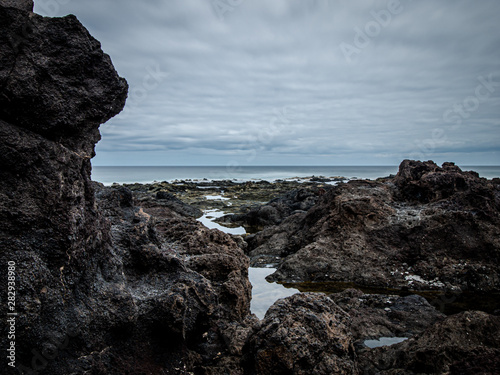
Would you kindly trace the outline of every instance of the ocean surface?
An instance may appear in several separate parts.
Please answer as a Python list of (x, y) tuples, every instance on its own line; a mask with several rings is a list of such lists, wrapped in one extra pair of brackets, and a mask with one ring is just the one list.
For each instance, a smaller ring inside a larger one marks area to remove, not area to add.
[[(94, 166), (92, 172), (92, 179), (107, 185), (115, 183), (146, 183), (189, 179), (194, 180), (235, 180), (239, 181), (262, 180), (273, 181), (279, 179), (287, 179), (297, 177), (301, 178), (314, 176), (355, 178), (364, 179), (374, 179), (398, 173), (398, 166), (244, 166), (240, 167), (192, 166), (182, 166), (128, 167)], [(481, 177), (489, 178), (500, 177), (500, 166), (461, 166), (462, 170), (473, 170), (479, 173)]]

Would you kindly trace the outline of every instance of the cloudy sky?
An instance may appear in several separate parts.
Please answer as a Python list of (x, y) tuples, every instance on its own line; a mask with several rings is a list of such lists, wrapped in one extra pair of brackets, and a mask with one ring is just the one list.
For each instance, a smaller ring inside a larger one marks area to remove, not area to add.
[(35, 12), (48, 16), (74, 14), (102, 44), (120, 74), (129, 81), (130, 91), (125, 111), (101, 127), (103, 139), (98, 145), (94, 165), (396, 165), (404, 158), (457, 162), (462, 165), (500, 165), (500, 1), (496, 0), (400, 0), (349, 1), (345, 0), (88, 0), (35, 0)]

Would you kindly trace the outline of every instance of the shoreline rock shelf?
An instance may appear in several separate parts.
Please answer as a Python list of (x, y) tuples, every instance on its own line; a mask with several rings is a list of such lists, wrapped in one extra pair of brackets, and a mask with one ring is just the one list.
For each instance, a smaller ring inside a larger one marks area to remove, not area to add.
[[(331, 294), (301, 293), (276, 301), (261, 321), (250, 313), (251, 287), (248, 277), (248, 267), (272, 259), (279, 264), (273, 279), (280, 281), (347, 281), (369, 286), (494, 292), (499, 290), (499, 179), (487, 181), (448, 162), (441, 167), (431, 162), (403, 161), (397, 176), (377, 181), (352, 181), (334, 186), (320, 179), (296, 186), (290, 180), (269, 184), (263, 196), (261, 183), (223, 189), (227, 200), (199, 198), (206, 195), (219, 196), (222, 191), (203, 188), (191, 196), (185, 186), (163, 185), (106, 187), (90, 180), (91, 163), (101, 124), (120, 112), (125, 104), (128, 88), (96, 41), (74, 16), (47, 19), (33, 13), (33, 1), (0, 1), (0, 265), (16, 264), (16, 309), (15, 366), (7, 371), (56, 375), (89, 373), (100, 374), (331, 374), (449, 373), (453, 374), (500, 373), (500, 316), (470, 310), (447, 317), (421, 297), (366, 294), (354, 288)], [(197, 219), (208, 204), (233, 211), (221, 221), (255, 228), (255, 233), (244, 238), (205, 228)], [(369, 350), (362, 342), (381, 337), (410, 337), (405, 342)], [(0, 279), (1, 301), (6, 301), (7, 277)], [(0, 336), (0, 347), (9, 348), (7, 335)], [(7, 304), (1, 303), (0, 314), (7, 316)]]
[(382, 181), (352, 181), (329, 190), (311, 210), (290, 215), (281, 224), (268, 228), (247, 239), (250, 258), (273, 255), (281, 259), (277, 272), (269, 280), (283, 282), (347, 282), (362, 286), (400, 289), (493, 292), (500, 292), (500, 193), (499, 179), (489, 180), (479, 178), (475, 172), (463, 172), (450, 162), (439, 167), (433, 162), (403, 161), (396, 177)]

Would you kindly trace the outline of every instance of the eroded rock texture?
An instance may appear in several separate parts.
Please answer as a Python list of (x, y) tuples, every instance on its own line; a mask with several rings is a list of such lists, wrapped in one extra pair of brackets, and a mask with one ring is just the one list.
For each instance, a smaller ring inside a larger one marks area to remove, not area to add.
[(259, 330), (250, 338), (248, 346), (249, 356), (247, 365), (252, 374), (295, 374), (299, 375), (314, 374), (318, 375), (335, 374), (358, 374), (350, 328), (351, 322), (349, 316), (330, 299), (324, 295), (312, 294), (298, 294), (278, 301), (268, 310)]
[(498, 291), (500, 287), (500, 185), (498, 181), (479, 178), (476, 172), (464, 172), (450, 162), (440, 167), (432, 162), (403, 161), (396, 177), (382, 181), (353, 181), (330, 189), (310, 211), (289, 216), (280, 225), (266, 229), (249, 240), (249, 253), (252, 259), (271, 255), (282, 259), (279, 269), (270, 279), (281, 281), (331, 281), (352, 282), (359, 285), (416, 289), (440, 289), (482, 291)]
[(500, 317), (489, 315), (483, 312), (469, 311), (450, 317), (432, 326), (421, 334), (402, 343), (394, 346), (377, 348), (363, 353), (360, 357), (360, 362), (365, 374), (446, 374), (454, 375), (493, 374), (500, 373), (500, 341), (498, 333), (500, 329)]
[[(100, 276), (100, 267), (105, 261), (104, 250), (108, 241), (108, 230), (97, 209), (90, 181), (91, 159), (99, 137), (98, 126), (118, 113), (124, 105), (127, 93), (127, 82), (116, 74), (107, 55), (102, 52), (99, 42), (92, 38), (75, 17), (49, 19), (30, 13), (19, 4), (21, 9), (2, 5), (0, 7), (0, 165), (0, 254), (2, 267), (9, 262), (16, 262), (17, 289), (16, 308), (19, 315), (16, 327), (17, 360), (19, 365), (32, 368), (33, 349), (39, 353), (46, 347), (51, 348), (77, 329), (84, 330), (88, 321), (81, 316), (93, 311), (93, 285)], [(66, 353), (61, 353), (53, 361), (39, 360), (35, 365), (53, 373), (65, 373), (66, 364), (77, 358), (68, 359)], [(83, 341), (83, 336), (73, 339), (69, 345), (83, 347), (82, 342), (92, 348), (93, 338)], [(6, 280), (2, 277), (1, 284), (3, 299)], [(2, 311), (7, 307), (2, 303)]]
[[(299, 294), (276, 302), (261, 322), (250, 313), (249, 261), (234, 238), (216, 230), (209, 230), (192, 218), (200, 212), (164, 193), (140, 206), (128, 188), (103, 186), (90, 181), (91, 163), (101, 124), (120, 112), (125, 103), (128, 83), (115, 72), (110, 59), (74, 16), (47, 19), (32, 13), (33, 1), (0, 0), (0, 263), (3, 270), (14, 263), (16, 276), (15, 323), (16, 368), (4, 372), (59, 375), (68, 374), (330, 374), (447, 372), (472, 374), (483, 368), (498, 373), (498, 317), (472, 311), (446, 319), (417, 297), (366, 296), (355, 290), (331, 297), (317, 294)], [(253, 212), (256, 218), (263, 215), (265, 230), (249, 239), (251, 255), (283, 259), (275, 279), (348, 280), (363, 284), (426, 287), (450, 286), (470, 290), (498, 290), (499, 181), (487, 181), (470, 172), (463, 172), (453, 165), (404, 161), (396, 178), (382, 182), (357, 181), (334, 188), (319, 197), (308, 192), (294, 192), (268, 206), (269, 212)], [(381, 334), (414, 334), (414, 338), (393, 347), (355, 352), (354, 341)], [(0, 315), (7, 316), (7, 277), (0, 278)], [(0, 335), (0, 347), (9, 348), (7, 335)], [(390, 300), (391, 312), (381, 306)]]
[[(32, 13), (24, 4), (1, 1), (0, 6), (0, 198), (0, 260), (3, 268), (11, 261), (16, 264), (16, 311), (19, 315), (16, 324), (16, 363), (18, 370), (27, 373), (52, 374), (90, 373), (101, 374), (180, 373), (189, 369), (202, 373), (235, 367), (239, 369), (239, 359), (225, 358), (222, 365), (219, 353), (227, 350), (221, 331), (227, 326), (240, 324), (249, 314), (250, 288), (247, 275), (248, 259), (231, 238), (217, 231), (209, 231), (193, 220), (183, 218), (170, 211), (162, 217), (171, 217), (168, 236), (155, 230), (155, 218), (134, 204), (131, 193), (123, 189), (106, 189), (91, 182), (90, 173), (95, 144), (99, 139), (99, 126), (124, 108), (128, 83), (117, 75), (108, 56), (102, 52), (100, 45), (74, 17), (44, 18)], [(6, 279), (1, 277), (2, 315), (6, 313)], [(1, 347), (8, 347), (6, 334), (1, 336)]]

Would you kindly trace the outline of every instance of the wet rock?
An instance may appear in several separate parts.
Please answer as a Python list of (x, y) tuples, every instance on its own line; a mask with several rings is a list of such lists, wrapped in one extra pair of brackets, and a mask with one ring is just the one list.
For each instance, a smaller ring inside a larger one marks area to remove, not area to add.
[(151, 208), (158, 207), (165, 207), (169, 208), (175, 212), (180, 214), (184, 216), (193, 217), (197, 218), (202, 216), (203, 214), (201, 210), (197, 208), (185, 203), (179, 199), (174, 195), (165, 191), (160, 191), (156, 193), (156, 202), (146, 199), (141, 201), (141, 205), (145, 207)]
[(278, 300), (268, 311), (260, 327), (250, 339), (246, 349), (247, 353), (248, 369), (250, 374), (358, 374), (350, 331), (350, 317), (330, 299), (324, 295), (310, 294), (297, 294), (285, 299)]
[(421, 334), (402, 343), (388, 347), (382, 347), (367, 351), (360, 355), (360, 365), (366, 374), (445, 374), (443, 373), (468, 375), (479, 374), (497, 374), (500, 370), (500, 339), (498, 335), (500, 328), (500, 318), (483, 312), (468, 311), (450, 317), (432, 326)]
[(411, 337), (422, 332), (429, 327), (439, 321), (443, 320), (446, 316), (429, 304), (425, 298), (417, 295), (399, 296), (375, 294), (364, 294), (361, 290), (348, 289), (343, 292), (329, 295), (330, 298), (336, 302), (338, 306), (348, 313), (352, 321), (351, 332), (358, 348), (363, 348), (365, 339), (377, 339), (381, 337)]
[[(151, 184), (124, 184), (131, 190), (138, 201), (143, 202), (149, 201), (153, 205), (152, 199), (162, 197), (159, 201), (173, 202), (174, 197), (191, 207), (203, 210), (219, 209), (229, 214), (215, 220), (220, 223), (243, 226), (251, 233), (260, 230), (265, 226), (278, 224), (289, 215), (299, 211), (306, 211), (316, 203), (318, 197), (332, 187), (321, 183), (288, 181), (277, 181), (273, 183), (266, 181), (249, 181), (245, 183), (238, 183), (226, 180), (206, 181), (199, 181), (184, 180), (169, 182), (164, 181)], [(183, 209), (172, 208), (182, 214)], [(223, 198), (218, 200), (216, 196)]]

